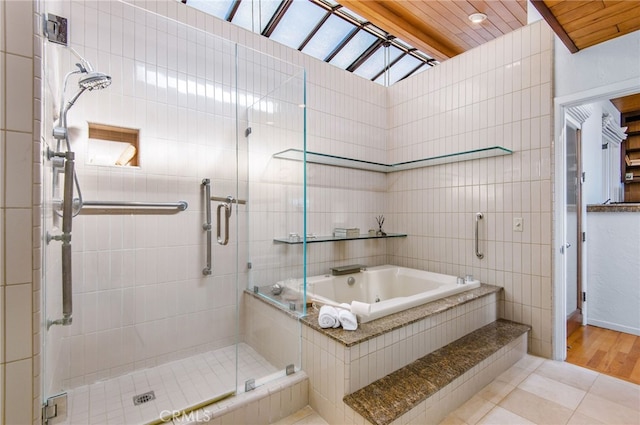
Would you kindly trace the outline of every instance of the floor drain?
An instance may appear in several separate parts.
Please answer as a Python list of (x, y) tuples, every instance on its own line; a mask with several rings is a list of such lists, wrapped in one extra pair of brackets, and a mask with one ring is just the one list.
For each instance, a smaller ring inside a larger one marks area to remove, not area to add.
[(140, 405), (155, 399), (155, 395), (154, 391), (150, 391), (145, 393), (133, 396), (133, 401), (134, 405)]

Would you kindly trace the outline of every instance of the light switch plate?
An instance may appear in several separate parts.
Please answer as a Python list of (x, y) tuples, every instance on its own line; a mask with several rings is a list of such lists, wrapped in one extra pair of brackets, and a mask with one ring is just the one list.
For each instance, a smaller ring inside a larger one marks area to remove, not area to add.
[(523, 218), (521, 217), (515, 217), (513, 220), (513, 231), (516, 232), (523, 232), (523, 223), (524, 225)]

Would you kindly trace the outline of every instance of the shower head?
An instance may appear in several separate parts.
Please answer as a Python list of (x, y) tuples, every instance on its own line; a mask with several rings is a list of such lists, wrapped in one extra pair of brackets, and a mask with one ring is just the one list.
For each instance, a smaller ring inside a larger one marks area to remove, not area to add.
[(107, 87), (111, 84), (111, 77), (108, 75), (100, 72), (94, 71), (90, 71), (79, 79), (78, 83), (81, 89), (92, 90), (99, 89), (103, 89)]

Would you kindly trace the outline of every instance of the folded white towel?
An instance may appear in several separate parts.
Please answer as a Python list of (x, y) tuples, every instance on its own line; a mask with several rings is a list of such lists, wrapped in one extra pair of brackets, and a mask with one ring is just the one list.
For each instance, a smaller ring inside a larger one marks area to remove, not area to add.
[(318, 323), (321, 328), (337, 328), (340, 324), (337, 310), (331, 306), (325, 305), (321, 307), (318, 318)]
[(349, 311), (341, 309), (339, 309), (338, 314), (339, 321), (342, 326), (345, 330), (356, 330), (358, 326), (357, 319), (355, 315)]

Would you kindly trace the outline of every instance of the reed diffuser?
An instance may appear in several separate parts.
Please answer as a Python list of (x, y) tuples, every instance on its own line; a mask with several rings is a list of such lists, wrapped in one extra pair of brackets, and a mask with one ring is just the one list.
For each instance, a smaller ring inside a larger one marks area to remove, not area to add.
[(385, 219), (383, 215), (381, 215), (376, 217), (376, 220), (378, 224), (379, 228), (377, 232), (376, 231), (376, 236), (386, 236), (386, 234), (383, 230), (383, 224)]

